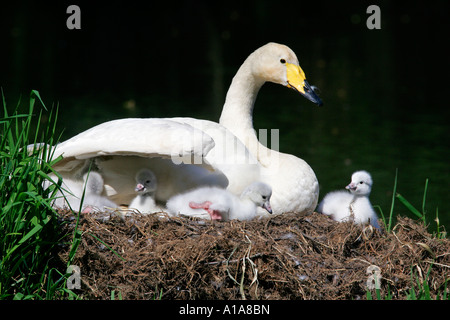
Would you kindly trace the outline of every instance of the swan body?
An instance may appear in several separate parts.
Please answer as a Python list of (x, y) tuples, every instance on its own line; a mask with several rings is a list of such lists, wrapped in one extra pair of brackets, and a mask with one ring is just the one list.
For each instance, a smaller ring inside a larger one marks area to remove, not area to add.
[(226, 190), (215, 187), (203, 187), (172, 197), (167, 203), (167, 209), (171, 215), (186, 215), (205, 219), (226, 221), (235, 219), (242, 220), (251, 220), (257, 216), (257, 207), (263, 208), (270, 213), (272, 212), (270, 202), (271, 192), (271, 187), (266, 184), (259, 182), (254, 182), (245, 189), (239, 197)]
[(378, 223), (377, 216), (370, 202), (369, 197), (373, 182), (370, 174), (366, 171), (358, 171), (353, 173), (350, 184), (345, 187), (351, 192), (343, 191), (335, 191), (327, 194), (320, 203), (317, 209), (318, 212), (331, 216), (335, 221), (347, 221), (352, 220), (357, 224), (364, 224), (371, 223), (375, 228), (380, 228)]
[(137, 184), (135, 190), (138, 194), (132, 201), (129, 206), (130, 209), (135, 209), (142, 213), (150, 213), (160, 211), (162, 210), (157, 206), (154, 198), (154, 194), (157, 188), (157, 181), (155, 175), (149, 169), (143, 169), (138, 172), (136, 176), (136, 180)]
[(130, 204), (135, 195), (132, 191), (135, 184), (132, 177), (136, 175), (139, 168), (145, 167), (153, 171), (158, 181), (158, 187), (155, 193), (155, 200), (163, 203), (171, 197), (187, 190), (204, 186), (225, 188), (236, 195), (240, 195), (247, 186), (255, 181), (265, 181), (273, 188), (272, 205), (273, 211), (277, 214), (290, 211), (311, 213), (318, 202), (318, 183), (313, 171), (305, 161), (297, 157), (266, 148), (258, 141), (252, 122), (253, 106), (260, 87), (267, 81), (281, 84), (298, 92), (317, 104), (322, 105), (320, 100), (309, 85), (294, 53), (288, 47), (274, 43), (270, 43), (253, 52), (245, 61), (234, 78), (227, 94), (226, 100), (219, 123), (191, 118), (141, 119), (125, 119), (110, 121), (96, 126), (56, 146), (55, 157), (62, 155), (64, 159), (53, 166), (66, 180), (76, 180), (92, 164), (103, 175), (107, 197), (120, 204)]

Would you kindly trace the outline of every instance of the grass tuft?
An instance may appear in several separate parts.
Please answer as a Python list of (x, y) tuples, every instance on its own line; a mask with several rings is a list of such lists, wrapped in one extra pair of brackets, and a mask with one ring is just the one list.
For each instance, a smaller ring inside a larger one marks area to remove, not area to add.
[[(64, 288), (66, 275), (55, 268), (53, 262), (52, 254), (60, 241), (59, 235), (58, 216), (51, 205), (52, 197), (58, 186), (53, 186), (44, 190), (43, 183), (51, 173), (56, 174), (52, 168), (53, 164), (60, 159), (53, 160), (53, 149), (47, 146), (54, 145), (58, 142), (56, 132), (57, 111), (48, 112), (40, 96), (38, 91), (33, 90), (30, 95), (27, 113), (19, 113), (20, 100), (11, 115), (8, 111), (6, 100), (2, 91), (3, 114), (0, 119), (0, 159), (1, 163), (0, 186), (0, 253), (0, 299), (50, 299), (63, 296), (74, 296), (73, 293)], [(36, 101), (42, 105), (41, 111), (35, 112)], [(43, 112), (48, 120), (44, 123)]]
[[(393, 222), (395, 203), (397, 198), (408, 210), (411, 214), (422, 220), (425, 226), (427, 213), (425, 207), (428, 188), (429, 179), (426, 179), (425, 184), (424, 191), (422, 199), (421, 211), (415, 207), (403, 196), (397, 192), (398, 170), (397, 168), (396, 170), (394, 182), (393, 193), (389, 215), (389, 217), (386, 217), (382, 209), (378, 204), (373, 207), (379, 210), (383, 222), (386, 227), (386, 230), (389, 234), (394, 224), (394, 220)], [(436, 223), (436, 233), (433, 234), (437, 237), (442, 239), (446, 238), (447, 234), (444, 227), (440, 225), (438, 214), (439, 212), (437, 207), (436, 210), (436, 216), (434, 220)]]

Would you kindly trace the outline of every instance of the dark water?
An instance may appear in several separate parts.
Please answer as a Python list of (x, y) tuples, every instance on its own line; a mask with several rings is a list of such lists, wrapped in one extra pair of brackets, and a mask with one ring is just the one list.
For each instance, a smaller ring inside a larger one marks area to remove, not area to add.
[[(2, 6), (0, 81), (9, 105), (13, 107), (21, 94), (25, 101), (31, 89), (39, 90), (48, 107), (59, 104), (59, 124), (64, 140), (94, 125), (108, 120), (126, 117), (152, 117), (189, 116), (217, 121), (231, 79), (244, 59), (255, 49), (270, 41), (286, 44), (295, 51), (310, 83), (319, 87), (325, 106), (317, 107), (291, 90), (269, 83), (260, 91), (255, 107), (254, 128), (280, 129), (280, 151), (294, 154), (306, 160), (315, 171), (321, 186), (321, 198), (329, 191), (342, 188), (349, 183), (352, 172), (362, 169), (370, 171), (375, 181), (371, 197), (373, 204), (380, 206), (386, 215), (389, 211), (396, 168), (399, 173), (397, 190), (420, 210), (425, 180), (429, 179), (426, 207), (428, 222), (434, 228), (434, 220), (438, 208), (440, 222), (450, 228), (450, 207), (447, 200), (449, 188), (449, 143), (447, 87), (448, 56), (442, 44), (448, 41), (449, 1), (417, 2), (378, 2), (381, 12), (381, 30), (369, 30), (366, 25), (368, 1), (347, 1), (343, 4), (320, 1), (290, 3), (288, 9), (278, 1), (232, 2), (215, 6), (188, 1), (161, 7), (153, 3), (134, 5), (123, 2), (107, 2), (95, 6), (87, 2), (79, 2), (82, 16), (82, 30), (67, 30), (65, 23), (68, 16), (65, 11), (70, 3), (46, 4), (30, 2)], [(411, 216), (398, 201), (395, 213)]]

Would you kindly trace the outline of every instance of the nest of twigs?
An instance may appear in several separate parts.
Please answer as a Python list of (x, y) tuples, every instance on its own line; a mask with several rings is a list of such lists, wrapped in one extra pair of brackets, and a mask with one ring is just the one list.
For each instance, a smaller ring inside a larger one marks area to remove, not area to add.
[[(111, 299), (111, 291), (125, 299), (366, 299), (368, 292), (374, 297), (378, 287), (378, 295), (395, 299), (404, 299), (413, 291), (417, 293), (426, 284), (432, 299), (448, 296), (447, 282), (450, 277), (450, 240), (433, 238), (422, 224), (407, 218), (401, 218), (390, 233), (348, 223), (336, 223), (326, 216), (317, 213), (307, 216), (298, 216), (293, 212), (265, 219), (246, 222), (238, 221), (224, 222), (196, 220), (182, 217), (161, 217), (157, 215), (135, 215), (123, 218), (113, 215), (107, 219), (99, 219), (98, 215), (81, 215), (78, 227), (82, 234), (80, 244), (72, 264), (81, 267), (81, 289), (75, 291), (85, 299)], [(63, 229), (70, 241), (75, 226), (74, 215), (69, 213), (61, 213)], [(62, 262), (66, 263), (71, 246), (65, 245), (58, 254)]]

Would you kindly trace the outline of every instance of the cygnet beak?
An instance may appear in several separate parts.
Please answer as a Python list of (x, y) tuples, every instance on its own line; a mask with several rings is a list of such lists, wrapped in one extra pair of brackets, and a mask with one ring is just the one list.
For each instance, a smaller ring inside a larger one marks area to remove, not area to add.
[(353, 183), (351, 183), (345, 187), (345, 188), (349, 190), (354, 191), (357, 189), (357, 185), (356, 184), (352, 182)]
[(273, 213), (271, 212), (273, 212), (269, 201), (267, 201), (263, 203), (262, 207), (271, 214)]
[(142, 192), (146, 190), (145, 186), (143, 184), (139, 183), (136, 185), (135, 191), (138, 192)]

